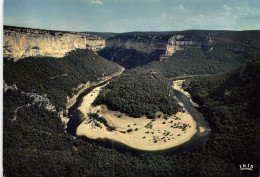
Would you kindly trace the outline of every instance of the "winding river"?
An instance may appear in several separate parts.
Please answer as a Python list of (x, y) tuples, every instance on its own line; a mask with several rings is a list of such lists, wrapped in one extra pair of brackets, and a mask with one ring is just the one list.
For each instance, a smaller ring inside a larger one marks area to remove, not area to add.
[(98, 85), (91, 87), (87, 89), (77, 97), (76, 102), (73, 106), (69, 108), (68, 113), (70, 119), (69, 120), (67, 124), (67, 126), (66, 131), (72, 135), (75, 136), (76, 134), (76, 130), (77, 128), (84, 120), (85, 119), (83, 113), (81, 113), (78, 109), (78, 108), (81, 104), (83, 100), (83, 97), (88, 94), (97, 87), (99, 87), (106, 84), (107, 82), (107, 81)]
[[(198, 146), (204, 143), (209, 139), (210, 134), (210, 130), (209, 126), (207, 122), (201, 113), (193, 106), (192, 106), (190, 98), (189, 98), (184, 94), (180, 91), (174, 89), (174, 93), (178, 101), (182, 103), (184, 108), (189, 112), (195, 121), (196, 123), (196, 127), (197, 131), (190, 140), (178, 146), (164, 150), (160, 150), (160, 152), (175, 154), (185, 151), (189, 151)], [(88, 89), (77, 98), (77, 102), (69, 109), (69, 113), (70, 119), (67, 125), (67, 132), (74, 136), (76, 136), (76, 132), (77, 128), (84, 120), (85, 119), (83, 114), (78, 110), (78, 108), (81, 104), (84, 96), (91, 92), (91, 91), (97, 87), (104, 85), (106, 83), (103, 83), (96, 86)], [(135, 149), (121, 143), (120, 142), (112, 141), (108, 139), (95, 139), (95, 140), (84, 137), (80, 136), (82, 137), (77, 137), (88, 141), (93, 142), (108, 147), (112, 148), (116, 148), (117, 150), (125, 152), (128, 151), (138, 153), (143, 152), (143, 150)]]

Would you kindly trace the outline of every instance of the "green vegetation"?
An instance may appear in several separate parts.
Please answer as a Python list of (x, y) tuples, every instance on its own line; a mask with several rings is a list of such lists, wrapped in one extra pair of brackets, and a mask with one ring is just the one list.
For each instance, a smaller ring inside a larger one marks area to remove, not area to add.
[[(4, 129), (3, 134), (4, 140), (3, 144), (4, 172), (6, 176), (111, 176), (186, 176), (194, 177), (203, 176), (223, 176), (227, 177), (240, 176), (257, 176), (259, 173), (258, 158), (259, 130), (259, 121), (257, 113), (257, 107), (259, 88), (256, 72), (249, 68), (248, 75), (255, 76), (243, 82), (239, 78), (239, 70), (227, 73), (220, 74), (202, 78), (194, 78), (187, 82), (187, 88), (191, 93), (193, 98), (202, 105), (201, 109), (209, 122), (213, 130), (213, 134), (207, 143), (195, 148), (191, 151), (182, 153), (177, 155), (169, 155), (161, 153), (149, 152), (141, 152), (137, 156), (128, 152), (123, 153), (111, 148), (102, 146), (87, 140), (74, 139), (72, 136), (64, 132), (62, 124), (56, 112), (52, 113), (39, 106), (33, 106), (25, 107), (26, 103), (32, 103), (31, 99), (21, 94), (21, 91), (9, 90), (4, 93)], [(239, 165), (244, 163), (251, 163), (255, 165), (253, 171), (239, 171)], [(17, 113), (17, 117), (15, 121), (13, 120), (15, 108), (23, 106)]]
[(178, 51), (171, 56), (170, 58), (165, 61), (158, 63), (158, 65), (163, 68), (162, 69), (165, 73), (166, 76), (170, 78), (172, 77), (186, 75), (191, 75), (212, 74), (217, 73), (225, 71), (239, 67), (243, 61), (243, 54), (239, 53), (235, 53), (228, 51), (224, 50), (208, 52), (207, 54), (204, 53), (202, 49), (194, 48), (189, 48), (191, 49), (187, 49), (184, 51)]
[(88, 81), (97, 81), (97, 77), (98, 78), (105, 76), (111, 75), (116, 72), (120, 71), (118, 65), (102, 58), (96, 55), (93, 51), (87, 50), (78, 50), (74, 51), (71, 51), (68, 55), (63, 58), (41, 57), (30, 57), (14, 62), (10, 59), (4, 58), (4, 81), (9, 85), (16, 84), (19, 89), (25, 92), (32, 92), (40, 94), (46, 94), (53, 104), (58, 108), (64, 109), (67, 101), (67, 96), (73, 96), (73, 91), (72, 89), (76, 87), (80, 84), (85, 83)]
[(110, 109), (122, 112), (134, 117), (140, 117), (146, 114), (150, 118), (155, 118), (155, 114), (157, 111), (161, 111), (166, 114), (170, 115), (177, 112), (180, 108), (177, 102), (174, 98), (173, 91), (169, 81), (161, 74), (151, 69), (143, 67), (144, 68), (136, 68), (121, 76), (116, 80), (114, 80), (107, 85), (104, 90), (103, 89), (94, 102), (95, 105), (103, 104), (107, 105)]
[[(259, 164), (259, 147), (260, 143), (259, 132), (259, 108), (260, 94), (259, 96), (260, 87), (259, 83), (260, 79), (260, 64), (259, 60), (251, 61), (246, 62), (241, 69), (226, 73), (222, 73), (209, 77), (190, 79), (186, 84), (187, 90), (192, 96), (195, 102), (199, 103), (201, 105), (201, 110), (213, 129), (214, 133), (207, 146), (209, 152), (216, 152), (217, 155), (209, 156), (210, 160), (220, 158), (228, 165), (232, 168), (237, 164), (242, 163), (245, 161), (252, 164)], [(254, 169), (253, 174), (243, 173), (246, 176), (255, 176), (259, 170), (259, 166)]]

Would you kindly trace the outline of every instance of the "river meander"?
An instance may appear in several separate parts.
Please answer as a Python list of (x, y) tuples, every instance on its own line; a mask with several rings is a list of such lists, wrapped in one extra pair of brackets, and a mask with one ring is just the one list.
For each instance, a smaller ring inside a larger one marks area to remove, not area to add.
[[(101, 138), (90, 138), (87, 136), (77, 136), (78, 138), (82, 138), (89, 141), (100, 144), (104, 146), (111, 147), (118, 149), (122, 151), (136, 151), (151, 150), (155, 151), (157, 150), (166, 152), (177, 153), (181, 152), (184, 150), (190, 150), (199, 145), (206, 142), (208, 139), (210, 134), (210, 130), (208, 124), (203, 116), (196, 108), (191, 105), (191, 100), (184, 94), (180, 91), (174, 89), (174, 93), (179, 102), (183, 105), (184, 109), (190, 114), (195, 122), (196, 130), (188, 140), (182, 143), (172, 146), (165, 146), (165, 148), (143, 149), (138, 147), (136, 148), (133, 146), (125, 145), (128, 143), (121, 142), (116, 139), (103, 137)], [(90, 88), (86, 90), (83, 94), (81, 94), (77, 100), (76, 104), (69, 110), (70, 120), (67, 125), (67, 132), (75, 136), (77, 129), (82, 123), (85, 119), (84, 114), (78, 109), (83, 101), (83, 98), (92, 91), (103, 85), (101, 83), (99, 86)], [(91, 130), (87, 130), (88, 132)]]

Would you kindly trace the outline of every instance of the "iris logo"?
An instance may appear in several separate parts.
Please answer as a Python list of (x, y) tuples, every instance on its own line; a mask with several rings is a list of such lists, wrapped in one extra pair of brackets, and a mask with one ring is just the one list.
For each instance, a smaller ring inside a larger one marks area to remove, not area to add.
[(242, 170), (248, 170), (252, 171), (253, 169), (253, 165), (249, 164), (241, 164), (243, 165), (239, 165), (241, 171)]

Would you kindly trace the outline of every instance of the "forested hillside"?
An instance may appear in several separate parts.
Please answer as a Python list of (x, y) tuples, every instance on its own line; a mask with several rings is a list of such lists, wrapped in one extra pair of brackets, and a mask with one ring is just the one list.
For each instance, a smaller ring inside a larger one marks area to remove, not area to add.
[[(213, 152), (213, 160), (217, 154), (217, 156), (230, 165), (230, 168), (235, 168), (237, 164), (242, 164), (246, 162), (250, 164), (259, 164), (259, 150), (260, 146), (259, 129), (259, 123), (260, 84), (260, 59), (249, 60), (243, 64), (243, 66), (237, 70), (224, 73), (217, 74), (210, 77), (199, 78), (191, 79), (186, 82), (187, 91), (192, 95), (194, 101), (202, 105), (200, 108), (206, 118), (209, 122), (214, 132), (208, 144), (210, 152)], [(254, 176), (253, 174), (257, 175), (259, 171), (259, 166), (255, 165), (253, 171), (254, 172), (243, 172), (243, 176)]]
[[(4, 95), (4, 172), (6, 176), (117, 176), (200, 176), (223, 176), (227, 177), (240, 176), (257, 176), (259, 173), (258, 161), (259, 137), (257, 136), (259, 132), (258, 106), (259, 100), (259, 62), (252, 61), (237, 70), (201, 78), (193, 78), (186, 82), (187, 89), (192, 95), (193, 99), (201, 105), (201, 110), (210, 124), (213, 130), (213, 135), (207, 143), (195, 148), (191, 151), (175, 155), (156, 152), (140, 152), (139, 154), (128, 152), (122, 152), (112, 148), (102, 146), (92, 142), (75, 139), (70, 135), (64, 132), (63, 127), (56, 113), (51, 112), (39, 106), (33, 104), (33, 100), (21, 94), (20, 90), (7, 90)], [(239, 171), (239, 164), (248, 163), (255, 165), (253, 171)], [(14, 116), (14, 110), (18, 107), (28, 103), (33, 105), (18, 110), (16, 118)]]
[(201, 48), (191, 48), (183, 51), (178, 51), (172, 55), (169, 59), (159, 63), (157, 63), (164, 71), (166, 76), (170, 78), (183, 75), (191, 75), (212, 74), (222, 72), (239, 67), (245, 60), (245, 58), (242, 53), (235, 53), (228, 51), (223, 50), (208, 52), (206, 55)]
[[(64, 126), (59, 116), (60, 112), (66, 109), (67, 98), (78, 92), (77, 87), (81, 84), (97, 81), (103, 77), (110, 76), (117, 72), (121, 71), (121, 67), (96, 55), (93, 51), (87, 50), (77, 50), (70, 52), (65, 58), (39, 57), (33, 57), (25, 58), (16, 62), (8, 58), (4, 58), (4, 103), (3, 108), (4, 126), (3, 133), (4, 141), (3, 145), (4, 149), (3, 153), (4, 163), (4, 174), (7, 176), (55, 176), (54, 172), (49, 170), (45, 171), (48, 165), (44, 166), (43, 172), (40, 168), (42, 162), (42, 158), (47, 158), (52, 159), (52, 155), (65, 149), (72, 148), (72, 137), (65, 133)], [(48, 162), (51, 168), (56, 165)], [(61, 158), (58, 154), (56, 158)], [(46, 173), (51, 173), (48, 175), (43, 175)], [(38, 167), (35, 170), (34, 166)]]
[(41, 57), (31, 57), (25, 58), (16, 62), (11, 59), (5, 58), (4, 61), (4, 81), (7, 85), (11, 85), (16, 84), (19, 91), (24, 92), (31, 92), (39, 94), (47, 94), (48, 99), (58, 108), (64, 109), (67, 101), (67, 96), (71, 96), (78, 90), (74, 89), (79, 85), (85, 83), (89, 81), (97, 81), (99, 78), (112, 75), (112, 74), (120, 71), (120, 67), (116, 64), (112, 62), (106, 60), (97, 55), (93, 51), (80, 49), (69, 53), (63, 58)]

